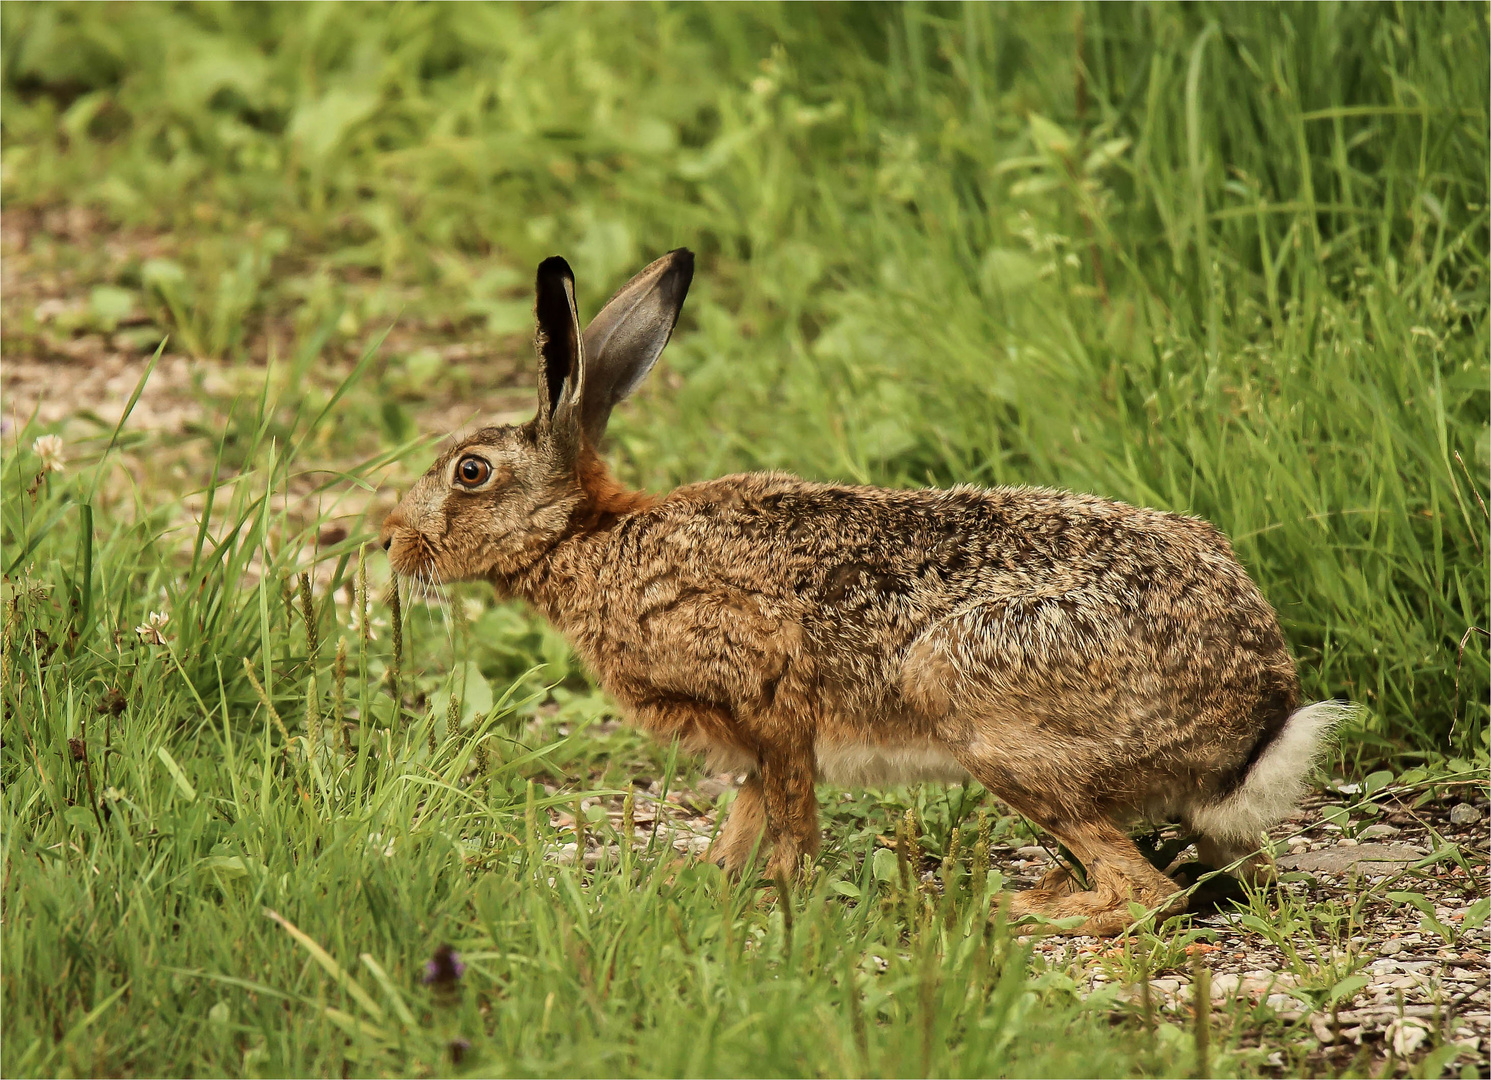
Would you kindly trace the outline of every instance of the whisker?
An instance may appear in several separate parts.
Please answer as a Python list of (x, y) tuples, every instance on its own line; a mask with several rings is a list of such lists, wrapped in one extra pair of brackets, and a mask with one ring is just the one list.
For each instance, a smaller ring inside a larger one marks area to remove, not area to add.
[(447, 633), (447, 637), (453, 654), (455, 646), (451, 604), (439, 577), (436, 563), (431, 559), (421, 563), (418, 571), (422, 594), (426, 602), (433, 600), (440, 608)]
[(454, 619), (454, 606), (443, 581), (441, 581), (436, 567), (432, 564), (430, 569), (432, 582), (439, 598), (439, 602), (441, 606), (452, 656), (454, 659), (456, 648)]
[(447, 591), (436, 569), (432, 566), (431, 571), (432, 586), (436, 594), (442, 610), (447, 631), (448, 640), (453, 652), (455, 643), (454, 638), (454, 628), (453, 607)]

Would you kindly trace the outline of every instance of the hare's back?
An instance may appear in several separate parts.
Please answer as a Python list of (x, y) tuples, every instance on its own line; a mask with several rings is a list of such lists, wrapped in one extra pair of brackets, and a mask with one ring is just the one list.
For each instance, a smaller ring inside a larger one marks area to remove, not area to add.
[(1134, 613), (1189, 605), (1248, 606), (1262, 597), (1237, 563), (1225, 538), (1205, 521), (1086, 495), (1025, 487), (902, 490), (812, 483), (779, 474), (748, 474), (681, 488), (658, 508), (684, 537), (691, 560), (710, 563), (759, 592), (792, 598), (831, 622), (837, 613), (857, 621), (877, 607), (897, 616), (946, 614), (969, 603), (996, 598), (1056, 598)]
[(984, 649), (980, 665), (1000, 661), (1059, 683), (1100, 676), (1115, 694), (1131, 688), (1131, 675), (1173, 694), (1191, 693), (1209, 681), (1253, 684), (1263, 668), (1293, 671), (1275, 616), (1216, 528), (1200, 520), (1090, 496), (1039, 488), (974, 488), (903, 490), (811, 483), (778, 474), (751, 474), (681, 488), (658, 509), (673, 521), (670, 544), (692, 577), (729, 582), (802, 626), (824, 678), (853, 697), (888, 692), (911, 645), (941, 625), (962, 628), (962, 637)]

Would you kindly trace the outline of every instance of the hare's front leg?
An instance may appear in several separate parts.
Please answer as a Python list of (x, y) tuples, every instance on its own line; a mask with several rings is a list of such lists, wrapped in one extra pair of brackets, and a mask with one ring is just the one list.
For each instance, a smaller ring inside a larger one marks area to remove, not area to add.
[(819, 848), (820, 834), (811, 766), (805, 770), (789, 758), (768, 754), (763, 756), (761, 771), (750, 773), (739, 791), (710, 855), (732, 874), (738, 874), (744, 870), (753, 853), (772, 848), (772, 857), (766, 873), (771, 877), (792, 877), (800, 870), (803, 857), (815, 855)]
[(704, 858), (719, 861), (730, 874), (740, 874), (760, 842), (766, 824), (767, 806), (756, 754), (733, 738), (734, 726), (731, 715), (718, 706), (679, 698), (659, 698), (648, 696), (650, 688), (644, 683), (630, 684), (621, 681), (613, 690), (630, 702), (629, 719), (660, 740), (678, 739), (686, 750), (711, 756), (717, 767), (724, 765), (733, 771), (749, 764), (755, 765), (733, 802), (724, 826)]
[(753, 772), (746, 778), (730, 808), (727, 819), (708, 857), (716, 859), (730, 875), (739, 875), (761, 843), (766, 823), (766, 809), (762, 779), (759, 773)]
[(766, 746), (761, 755), (761, 779), (765, 804), (767, 837), (773, 849), (767, 875), (793, 880), (802, 869), (803, 858), (817, 855), (821, 839), (815, 790), (815, 764), (811, 747), (789, 744)]

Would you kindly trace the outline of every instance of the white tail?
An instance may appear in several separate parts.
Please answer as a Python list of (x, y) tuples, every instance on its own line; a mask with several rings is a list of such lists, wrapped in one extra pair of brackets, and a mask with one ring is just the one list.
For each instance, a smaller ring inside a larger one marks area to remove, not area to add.
[(1219, 841), (1255, 841), (1262, 832), (1287, 816), (1297, 805), (1304, 792), (1304, 779), (1332, 730), (1358, 713), (1360, 706), (1350, 702), (1323, 701), (1302, 708), (1291, 714), (1281, 731), (1253, 765), (1238, 788), (1219, 801), (1193, 807), (1190, 814), (1191, 824), (1197, 832)]

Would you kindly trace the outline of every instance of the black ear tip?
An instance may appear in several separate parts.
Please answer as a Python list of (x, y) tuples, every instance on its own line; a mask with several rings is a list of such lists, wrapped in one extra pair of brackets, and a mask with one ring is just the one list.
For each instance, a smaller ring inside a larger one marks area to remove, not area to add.
[(539, 282), (558, 276), (573, 281), (574, 275), (568, 263), (563, 257), (555, 255), (547, 258), (538, 265), (537, 278)]
[(669, 276), (675, 284), (675, 288), (681, 287), (681, 292), (677, 301), (680, 305), (686, 295), (693, 276), (695, 257), (693, 252), (686, 248), (679, 248), (669, 252), (666, 256), (669, 260)]

